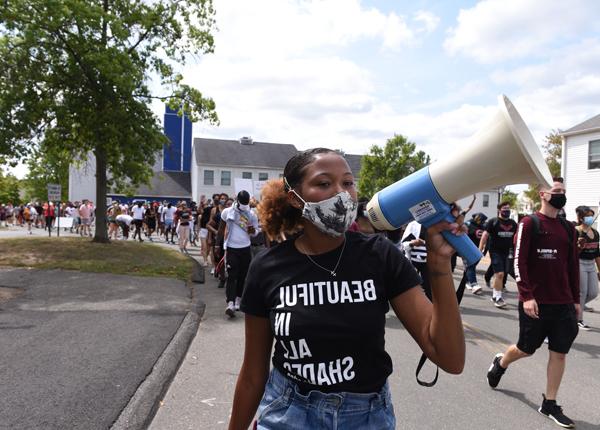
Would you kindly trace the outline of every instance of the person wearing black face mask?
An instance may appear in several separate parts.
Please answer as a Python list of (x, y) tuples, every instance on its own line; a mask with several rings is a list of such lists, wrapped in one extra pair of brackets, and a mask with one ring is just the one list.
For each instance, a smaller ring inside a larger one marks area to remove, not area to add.
[(258, 220), (255, 214), (251, 211), (249, 206), (250, 196), (247, 191), (241, 190), (237, 196), (237, 202), (230, 207), (224, 209), (221, 214), (218, 236), (224, 236), (225, 264), (227, 274), (226, 295), (227, 308), (225, 312), (230, 318), (235, 316), (235, 311), (239, 310), (244, 284), (251, 259), (251, 236), (256, 236), (258, 232)]
[(511, 209), (510, 202), (504, 201), (497, 206), (499, 216), (489, 220), (486, 226), (486, 230), (482, 235), (479, 246), (480, 250), (483, 252), (489, 239), (489, 249), (494, 276), (492, 301), (495, 306), (499, 308), (505, 308), (506, 304), (503, 299), (502, 294), (504, 280), (506, 275), (511, 272), (509, 263), (512, 255), (513, 238), (517, 230), (517, 223), (510, 218)]
[(491, 387), (495, 388), (509, 365), (518, 360), (533, 355), (547, 337), (549, 354), (547, 369), (547, 383), (541, 406), (538, 411), (564, 428), (575, 428), (573, 421), (563, 413), (562, 408), (555, 402), (565, 368), (566, 357), (578, 333), (578, 317), (580, 313), (580, 293), (577, 237), (574, 226), (570, 223), (559, 218), (558, 213), (566, 203), (566, 191), (561, 178), (555, 178), (552, 187), (541, 187), (539, 191), (541, 200), (541, 209), (534, 215), (523, 218), (519, 224), (515, 244), (515, 272), (519, 294), (519, 335), (518, 342), (508, 347), (506, 351), (495, 356), (487, 374), (488, 382)]

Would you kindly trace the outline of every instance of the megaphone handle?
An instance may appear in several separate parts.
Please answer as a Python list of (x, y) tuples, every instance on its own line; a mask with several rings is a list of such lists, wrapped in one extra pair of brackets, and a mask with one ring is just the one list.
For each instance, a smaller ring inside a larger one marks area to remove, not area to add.
[[(442, 234), (446, 241), (457, 251), (458, 255), (464, 258), (468, 266), (477, 263), (483, 256), (477, 247), (469, 237), (465, 234), (458, 236), (448, 231), (443, 231)], [(453, 216), (449, 215), (446, 220), (453, 223), (455, 220)]]

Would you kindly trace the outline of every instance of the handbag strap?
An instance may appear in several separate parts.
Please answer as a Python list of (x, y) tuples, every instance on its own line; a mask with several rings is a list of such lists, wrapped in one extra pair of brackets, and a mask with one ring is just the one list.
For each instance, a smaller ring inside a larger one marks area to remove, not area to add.
[[(436, 366), (436, 371), (434, 379), (430, 382), (423, 381), (419, 377), (420, 372), (428, 359), (426, 355), (423, 353), (420, 358), (416, 371), (416, 379), (418, 384), (425, 387), (433, 387), (436, 383), (438, 379), (439, 373), (439, 368), (440, 367)], [(458, 304), (460, 304), (463, 297), (464, 292), (467, 282), (466, 271), (465, 271), (458, 287), (456, 294)]]

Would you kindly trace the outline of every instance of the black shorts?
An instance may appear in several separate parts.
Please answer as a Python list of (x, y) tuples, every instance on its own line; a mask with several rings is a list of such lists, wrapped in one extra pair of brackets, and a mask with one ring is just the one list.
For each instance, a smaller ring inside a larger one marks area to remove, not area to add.
[(491, 262), (494, 274), (500, 272), (505, 273), (509, 273), (509, 261), (508, 254), (501, 253), (495, 252), (490, 251)]
[(568, 353), (578, 333), (577, 317), (574, 304), (538, 304), (539, 312), (539, 319), (535, 319), (528, 316), (525, 312), (523, 306), (523, 302), (519, 302), (519, 337), (517, 345), (518, 349), (528, 354), (533, 354), (542, 344), (547, 336), (548, 338), (548, 349), (555, 352), (566, 354)]

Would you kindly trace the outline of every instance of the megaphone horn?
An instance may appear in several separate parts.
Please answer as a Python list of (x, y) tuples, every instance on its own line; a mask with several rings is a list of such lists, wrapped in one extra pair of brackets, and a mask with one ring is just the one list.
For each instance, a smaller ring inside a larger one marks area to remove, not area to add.
[[(505, 95), (498, 96), (499, 109), (487, 125), (470, 139), (457, 155), (436, 162), (393, 184), (378, 192), (367, 205), (367, 212), (372, 225), (381, 230), (395, 230), (413, 219), (427, 227), (443, 220), (451, 222), (455, 220), (451, 213), (451, 203), (474, 193), (503, 185), (527, 183), (536, 183), (551, 186), (552, 178), (541, 152), (524, 122), (514, 106)], [(445, 238), (470, 265), (478, 261), (483, 256), (467, 235), (457, 236), (449, 232), (442, 232)]]

